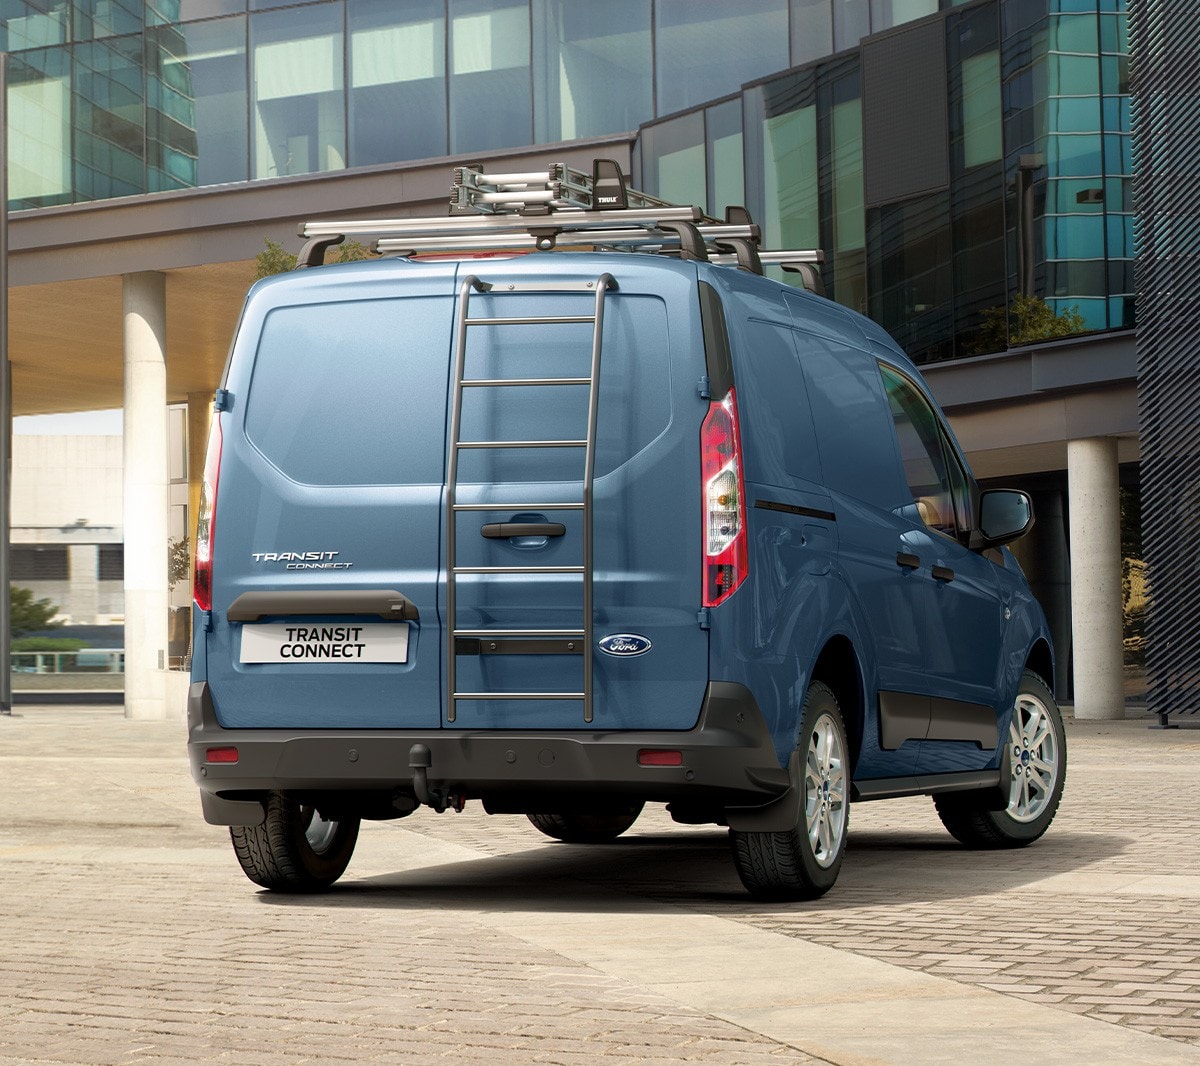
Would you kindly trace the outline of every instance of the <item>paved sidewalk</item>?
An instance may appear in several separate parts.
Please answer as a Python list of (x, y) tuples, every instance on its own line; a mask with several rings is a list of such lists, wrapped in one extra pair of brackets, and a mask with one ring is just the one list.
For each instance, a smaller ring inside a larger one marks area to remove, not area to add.
[(204, 825), (184, 757), (182, 723), (127, 722), (116, 707), (17, 707), (20, 716), (0, 721), (0, 1063), (588, 1063), (1003, 1063), (1031, 1057), (1052, 1063), (1195, 1063), (1200, 1057), (1200, 732), (1147, 730), (1147, 721), (1067, 724), (1070, 764), (1064, 807), (1044, 840), (1021, 852), (968, 852), (944, 833), (927, 799), (861, 804), (852, 809), (851, 845), (838, 887), (815, 905), (765, 906), (746, 898), (733, 871), (723, 831), (675, 826), (662, 811), (648, 811), (623, 840), (609, 847), (570, 847), (543, 839), (523, 818), (421, 811), (400, 822), (365, 825), (354, 862), (338, 889), (325, 897), (295, 900), (260, 892), (238, 870), (225, 831)]

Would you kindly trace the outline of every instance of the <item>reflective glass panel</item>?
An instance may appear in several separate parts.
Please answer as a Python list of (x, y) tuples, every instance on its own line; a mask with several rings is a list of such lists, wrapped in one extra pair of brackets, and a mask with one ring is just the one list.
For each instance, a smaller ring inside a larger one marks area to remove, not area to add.
[(75, 143), (74, 148), (75, 196), (79, 201), (145, 193), (144, 151), (145, 121), (142, 55), (142, 37), (138, 35), (75, 45), (73, 70)]
[(10, 56), (8, 68), (8, 134), (10, 207), (17, 209), (66, 203), (72, 200), (71, 152), (71, 72), (69, 47), (24, 52)]
[(833, 17), (834, 47), (837, 52), (854, 46), (870, 32), (870, 19), (869, 0), (833, 0)]
[(730, 205), (745, 205), (745, 195), (743, 160), (742, 104), (739, 98), (706, 110), (708, 158), (709, 211), (717, 217), (723, 217), (725, 208)]
[(146, 32), (148, 177), (151, 190), (239, 181), (248, 178), (248, 135), (246, 53), (246, 19), (242, 17), (199, 23), (179, 24), (151, 29)]
[(492, 3), (487, 0), (450, 0), (450, 152), (475, 151), (527, 145), (532, 142), (532, 120), (529, 5), (527, 0)]
[(833, 31), (832, 0), (791, 0), (791, 64), (797, 66), (829, 55), (833, 50)]
[(703, 205), (707, 203), (707, 191), (705, 177), (705, 143), (703, 113), (697, 112), (645, 128), (642, 137), (644, 191), (679, 204)]
[(653, 114), (652, 58), (650, 4), (642, 0), (607, 0), (602, 5), (575, 0), (533, 0), (535, 137), (538, 144), (633, 130)]
[(74, 36), (77, 41), (135, 33), (142, 29), (144, 6), (142, 0), (74, 0)]
[(10, 52), (24, 49), (45, 47), (68, 42), (70, 36), (70, 10), (66, 0), (59, 0), (55, 3), (38, 2), (34, 0), (0, 0), (0, 48)]
[(342, 11), (341, 5), (323, 5), (254, 14), (250, 18), (253, 129), (251, 178), (263, 178), (341, 169), (345, 166), (345, 140)]
[(762, 161), (764, 188), (764, 212), (762, 220), (765, 246), (773, 248), (815, 248), (820, 246), (820, 224), (818, 166), (817, 113), (810, 83), (806, 91), (797, 83), (798, 93), (767, 94), (762, 125)]
[(445, 76), (445, 21), (443, 0), (417, 0), (399, 6), (390, 0), (351, 0), (347, 7), (349, 43), (349, 77), (350, 165), (354, 166), (419, 159), (447, 153), (447, 110)]
[(938, 9), (938, 0), (871, 0), (871, 22), (872, 32), (877, 32), (936, 13)]
[(963, 59), (961, 71), (962, 81), (963, 144), (964, 166), (969, 167), (999, 160), (1003, 154), (999, 54), (996, 50)]
[(145, 17), (147, 25), (157, 25), (204, 19), (229, 14), (244, 13), (247, 6), (246, 0), (147, 0)]
[(752, 3), (729, 4), (727, 0), (657, 0), (655, 30), (657, 115), (667, 115), (735, 92), (744, 83), (788, 67), (788, 21), (787, 0), (756, 0)]

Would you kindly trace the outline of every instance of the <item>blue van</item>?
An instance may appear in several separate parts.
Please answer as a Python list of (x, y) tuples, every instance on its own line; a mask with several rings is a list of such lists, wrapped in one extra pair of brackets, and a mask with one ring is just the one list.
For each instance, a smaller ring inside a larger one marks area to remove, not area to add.
[[(1062, 720), (1050, 689), (1053, 651), (1043, 615), (1006, 544), (1031, 528), (1031, 502), (1023, 492), (979, 488), (918, 370), (878, 325), (813, 293), (763, 277), (756, 227), (736, 210), (722, 223), (609, 186), (599, 164), (591, 186), (537, 200), (527, 187), (470, 170), (457, 182), (520, 198), (435, 220), (312, 224), (300, 268), (251, 289), (216, 399), (198, 531), (188, 753), (207, 821), (229, 826), (237, 859), (252, 882), (285, 893), (324, 890), (347, 869), (362, 822), (480, 802), (488, 813), (525, 813), (540, 832), (569, 843), (607, 843), (631, 827), (646, 803), (664, 803), (676, 822), (728, 826), (736, 869), (749, 892), (764, 899), (816, 898), (833, 886), (844, 858), (851, 801), (930, 794), (947, 829), (969, 847), (1020, 847), (1044, 834), (1060, 802), (1067, 758)], [(318, 267), (330, 242), (364, 232), (382, 233), (379, 260)]]

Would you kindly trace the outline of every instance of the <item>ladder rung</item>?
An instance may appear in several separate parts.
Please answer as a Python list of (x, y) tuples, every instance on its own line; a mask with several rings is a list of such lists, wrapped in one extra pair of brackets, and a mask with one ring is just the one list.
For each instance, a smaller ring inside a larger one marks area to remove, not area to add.
[(541, 567), (534, 566), (518, 567), (456, 567), (451, 570), (455, 574), (511, 574), (534, 575), (581, 574), (585, 571), (583, 566)]
[(465, 324), (469, 326), (523, 325), (538, 324), (594, 324), (595, 320), (594, 316), (588, 315), (577, 315), (575, 316), (533, 316), (511, 317), (495, 317), (468, 319)]
[(530, 511), (553, 510), (583, 510), (585, 506), (582, 502), (568, 502), (548, 503), (544, 502), (532, 503), (499, 503), (455, 504), (453, 509), (457, 511), (489, 512), (494, 511)]
[(508, 378), (494, 379), (468, 379), (461, 382), (461, 387), (504, 387), (570, 385), (591, 385), (591, 377), (565, 377), (563, 378), (528, 378), (512, 379)]
[(452, 698), (456, 700), (582, 700), (586, 696), (581, 692), (454, 692)]
[(459, 442), (454, 446), (461, 449), (521, 448), (549, 448), (586, 447), (587, 440), (540, 440), (538, 441), (481, 441)]

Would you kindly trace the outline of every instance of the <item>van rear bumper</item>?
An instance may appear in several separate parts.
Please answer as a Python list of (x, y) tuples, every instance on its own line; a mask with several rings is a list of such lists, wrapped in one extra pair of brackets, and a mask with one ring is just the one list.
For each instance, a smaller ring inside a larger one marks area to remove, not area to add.
[[(726, 807), (759, 807), (777, 799), (789, 789), (788, 770), (780, 766), (772, 738), (751, 691), (729, 682), (709, 682), (697, 725), (689, 731), (568, 732), (436, 730), (303, 730), (223, 729), (217, 720), (208, 683), (192, 683), (188, 698), (189, 760), (193, 778), (200, 787), (205, 818), (211, 824), (254, 825), (263, 821), (261, 795), (271, 790), (380, 795), (414, 793), (414, 769), (409, 766), (414, 747), (422, 744), (429, 754), (426, 776), (429, 786), (460, 797), (527, 804), (541, 794), (559, 800), (572, 794)], [(639, 765), (638, 754), (647, 749), (682, 753), (681, 766)]]

